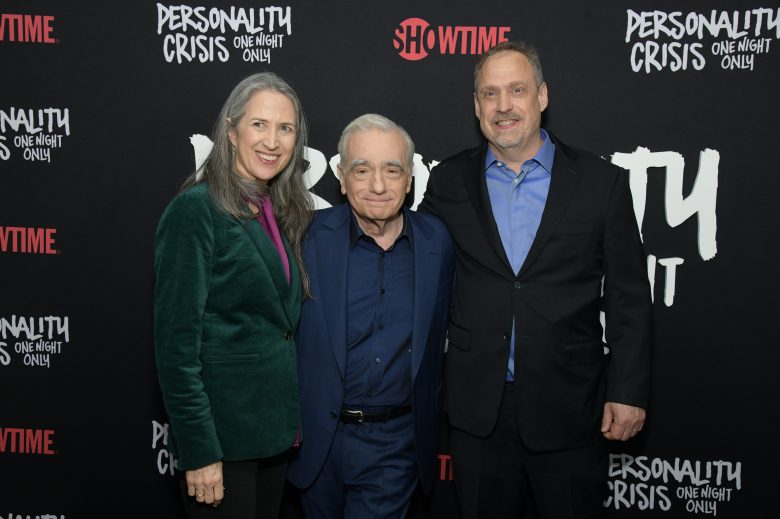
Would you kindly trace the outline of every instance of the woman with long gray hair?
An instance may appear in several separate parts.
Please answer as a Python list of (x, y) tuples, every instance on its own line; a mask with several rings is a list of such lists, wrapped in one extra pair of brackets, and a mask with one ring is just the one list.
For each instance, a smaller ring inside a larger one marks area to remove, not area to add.
[(209, 517), (252, 518), (277, 517), (284, 485), (289, 450), (298, 440), (299, 420), (296, 354), (293, 333), (297, 325), (301, 298), (308, 294), (308, 279), (301, 261), (301, 240), (311, 218), (311, 202), (303, 182), (307, 128), (299, 98), (289, 85), (274, 73), (253, 74), (239, 82), (226, 100), (214, 127), (213, 148), (201, 169), (191, 175), (161, 217), (155, 243), (156, 283), (154, 301), (156, 358), (159, 382), (170, 423), (173, 452), (183, 473), (181, 487), (187, 513), (190, 518)]

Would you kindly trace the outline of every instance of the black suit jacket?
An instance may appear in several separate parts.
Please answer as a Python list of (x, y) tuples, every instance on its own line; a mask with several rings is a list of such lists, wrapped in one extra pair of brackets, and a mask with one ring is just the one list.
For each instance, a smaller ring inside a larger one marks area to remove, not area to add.
[[(537, 234), (518, 276), (512, 271), (493, 217), (484, 170), (487, 145), (452, 156), (433, 169), (420, 210), (435, 214), (446, 223), (456, 245), (456, 275), (447, 354), (447, 408), (451, 425), (478, 436), (488, 435), (496, 423), (505, 380), (513, 318), (516, 323), (515, 372), (515, 399), (522, 439), (531, 450), (570, 449), (591, 442), (599, 433), (605, 400), (647, 408), (649, 386), (651, 341), (651, 303), (643, 250), (634, 215), (626, 172), (591, 154), (568, 147), (551, 135), (556, 149), (549, 194)], [(599, 314), (602, 304), (607, 316), (606, 339), (610, 354), (604, 352)]]

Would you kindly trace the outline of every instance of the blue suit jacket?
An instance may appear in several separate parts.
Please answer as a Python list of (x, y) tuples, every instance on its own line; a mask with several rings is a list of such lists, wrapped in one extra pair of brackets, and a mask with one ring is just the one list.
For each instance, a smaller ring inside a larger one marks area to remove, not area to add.
[[(304, 260), (310, 277), (312, 297), (303, 302), (296, 340), (298, 351), (302, 430), (302, 443), (289, 468), (288, 477), (293, 484), (301, 488), (310, 486), (321, 470), (333, 440), (343, 401), (347, 338), (347, 277), (351, 207), (345, 204), (318, 212), (304, 242)], [(407, 211), (412, 230), (414, 263), (414, 319), (412, 325), (412, 356), (411, 369), (414, 434), (419, 473), (424, 489), (430, 489), (433, 479), (438, 441), (442, 357), (449, 311), (454, 265), (454, 255), (451, 239), (444, 225), (435, 217)]]

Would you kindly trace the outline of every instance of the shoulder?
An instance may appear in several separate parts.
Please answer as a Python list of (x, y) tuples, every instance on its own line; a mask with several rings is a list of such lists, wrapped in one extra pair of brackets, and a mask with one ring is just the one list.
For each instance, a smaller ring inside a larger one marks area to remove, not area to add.
[(304, 248), (309, 249), (315, 246), (315, 238), (318, 232), (323, 230), (328, 231), (333, 231), (341, 228), (345, 228), (349, 222), (349, 208), (348, 204), (345, 204), (318, 210), (314, 212), (314, 215), (303, 240)]
[(446, 227), (442, 221), (437, 217), (432, 214), (409, 210), (404, 213), (410, 218), (410, 220), (413, 226), (423, 227), (437, 233), (446, 233), (447, 231)]
[(200, 183), (176, 195), (168, 205), (162, 215), (160, 221), (160, 227), (173, 226), (196, 226), (207, 222), (211, 223), (215, 215), (216, 209), (210, 197), (208, 187), (205, 183)]
[(348, 204), (341, 204), (339, 205), (315, 211), (312, 221), (309, 228), (309, 231), (324, 227), (333, 227), (341, 224), (348, 220)]
[(182, 192), (178, 193), (172, 200), (167, 207), (166, 212), (209, 210), (213, 207), (209, 192), (208, 185), (204, 183), (199, 183)]
[(481, 158), (484, 160), (484, 156), (486, 151), (486, 145), (482, 145), (474, 148), (464, 150), (443, 160), (433, 168), (432, 173), (453, 169), (458, 169), (470, 165)]
[(613, 179), (622, 174), (627, 173), (624, 169), (589, 151), (573, 146), (567, 144), (550, 133), (556, 147), (556, 160), (561, 159), (565, 162), (569, 162), (573, 165), (587, 175), (605, 175)]
[(451, 248), (451, 237), (444, 223), (437, 217), (429, 213), (408, 210), (404, 213), (409, 217), (413, 230), (415, 240), (419, 238), (436, 241), (446, 248)]

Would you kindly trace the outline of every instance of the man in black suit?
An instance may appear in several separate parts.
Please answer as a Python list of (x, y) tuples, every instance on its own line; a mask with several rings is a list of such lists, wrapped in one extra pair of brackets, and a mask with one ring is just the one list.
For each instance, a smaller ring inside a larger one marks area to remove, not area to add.
[[(481, 55), (475, 69), (474, 107), (487, 145), (459, 153), (433, 169), (420, 210), (433, 213), (445, 222), (457, 246), (456, 278), (447, 357), (447, 411), (451, 423), (455, 484), (464, 519), (518, 517), (527, 509), (545, 518), (602, 517), (607, 471), (607, 440), (627, 440), (643, 429), (649, 389), (651, 342), (651, 301), (642, 246), (634, 215), (626, 172), (589, 153), (571, 148), (541, 127), (541, 114), (549, 102), (537, 52), (525, 43), (506, 42)], [(602, 307), (606, 314), (605, 348), (599, 316)]]

